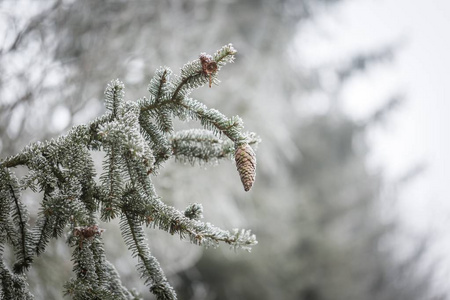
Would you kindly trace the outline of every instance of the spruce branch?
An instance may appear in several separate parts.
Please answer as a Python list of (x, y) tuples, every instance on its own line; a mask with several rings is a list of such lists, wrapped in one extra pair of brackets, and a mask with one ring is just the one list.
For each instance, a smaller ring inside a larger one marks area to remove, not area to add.
[(200, 120), (201, 123), (206, 129), (211, 130), (218, 134), (225, 134), (229, 139), (235, 143), (242, 143), (247, 139), (241, 132), (243, 125), (242, 119), (238, 116), (234, 116), (230, 118), (227, 117), (215, 109), (209, 109), (203, 104), (191, 98), (187, 98), (178, 104), (181, 108), (180, 112), (181, 118), (185, 118), (186, 115), (194, 119)]
[(173, 153), (176, 159), (182, 162), (189, 161), (192, 165), (196, 162), (205, 162), (216, 161), (220, 159), (231, 158), (234, 151), (234, 144), (230, 141), (221, 140), (214, 132), (206, 130), (193, 129), (189, 130), (180, 131), (171, 136), (171, 141)]
[[(226, 45), (213, 55), (201, 54), (198, 59), (187, 63), (181, 68), (180, 75), (174, 75), (168, 66), (159, 68), (148, 86), (149, 98), (144, 97), (135, 102), (124, 100), (125, 85), (117, 79), (110, 82), (105, 91), (105, 105), (108, 112), (89, 123), (73, 127), (67, 134), (49, 141), (30, 144), (17, 154), (0, 160), (0, 258), (7, 243), (13, 248), (16, 259), (12, 274), (2, 261), (0, 266), (1, 296), (21, 294), (14, 299), (27, 299), (30, 295), (27, 289), (24, 273), (32, 264), (34, 257), (45, 251), (51, 238), (59, 238), (69, 227), (70, 233), (68, 243), (73, 247), (74, 277), (65, 284), (66, 294), (76, 299), (138, 299), (121, 284), (116, 270), (106, 259), (103, 243), (100, 238), (102, 231), (97, 225), (97, 213), (103, 221), (109, 221), (120, 216), (120, 227), (123, 239), (134, 256), (138, 257), (137, 269), (158, 299), (176, 299), (176, 293), (170, 285), (156, 258), (152, 256), (146, 242), (143, 226), (158, 228), (203, 247), (217, 247), (221, 243), (225, 243), (236, 249), (250, 250), (257, 242), (255, 237), (249, 230), (235, 229), (230, 232), (201, 221), (204, 213), (201, 203), (190, 204), (184, 212), (164, 203), (157, 193), (152, 181), (163, 163), (173, 157), (177, 161), (202, 164), (227, 159), (234, 159), (245, 190), (250, 190), (255, 178), (256, 157), (253, 150), (261, 140), (252, 132), (243, 132), (243, 120), (238, 116), (228, 117), (189, 96), (193, 89), (218, 83), (217, 74), (225, 64), (233, 62), (236, 51), (231, 45)], [(44, 193), (35, 224), (30, 231), (27, 210), (20, 197), (20, 191), (26, 189)], [(176, 132), (173, 125), (174, 117), (183, 121), (198, 120), (204, 129), (183, 130)], [(90, 151), (104, 151), (103, 170), (97, 183), (94, 165)], [(19, 181), (11, 170), (15, 167), (26, 166), (29, 172)]]
[(139, 220), (128, 212), (124, 211), (121, 220), (120, 225), (124, 240), (128, 247), (132, 252), (134, 257), (138, 257), (139, 261), (138, 265), (138, 269), (145, 280), (145, 283), (150, 286), (150, 291), (160, 300), (173, 300), (177, 299), (175, 292), (168, 282), (164, 273), (155, 257), (152, 256), (146, 242), (146, 238)]
[(224, 242), (236, 249), (241, 249), (250, 251), (252, 246), (256, 245), (257, 243), (255, 236), (248, 230), (244, 230), (245, 234), (241, 234), (242, 230), (238, 231), (234, 230), (231, 234), (228, 230), (223, 230), (207, 222), (202, 222), (194, 218), (188, 217), (172, 207), (166, 205), (162, 202), (160, 200), (158, 204), (153, 206), (152, 220), (148, 225), (167, 231), (173, 235), (178, 234), (183, 239), (188, 239), (191, 243), (204, 246), (205, 248), (211, 247), (215, 248), (218, 247), (220, 242)]
[(0, 261), (0, 299), (23, 300), (33, 300), (34, 298), (30, 292), (28, 286), (25, 275), (21, 274), (15, 274), (10, 271), (6, 266), (2, 258)]
[(114, 265), (105, 259), (104, 266), (105, 270), (104, 270), (107, 274), (107, 289), (115, 296), (120, 299), (132, 299), (137, 300), (131, 292), (125, 287), (123, 285), (120, 279), (120, 277)]
[(56, 231), (57, 234), (62, 230), (55, 230), (55, 222), (54, 218), (45, 216), (45, 213), (41, 212), (41, 216), (39, 217), (33, 230), (33, 234), (36, 254), (39, 255), (44, 252), (49, 241)]
[(173, 90), (173, 85), (170, 79), (172, 74), (172, 70), (168, 67), (162, 67), (157, 69), (154, 76), (151, 80), (148, 89), (151, 95), (150, 104), (158, 103), (162, 101), (166, 95), (170, 93), (171, 90)]
[(242, 249), (250, 251), (252, 246), (257, 244), (255, 236), (251, 234), (249, 230), (234, 230), (230, 233), (229, 231), (221, 229), (207, 222), (202, 222), (195, 218), (188, 216), (171, 206), (167, 205), (157, 197), (147, 198), (146, 192), (142, 190), (140, 191), (130, 188), (125, 195), (124, 205), (121, 209), (126, 213), (130, 213), (137, 218), (140, 224), (146, 222), (147, 226), (161, 229), (168, 232), (173, 235), (178, 234), (181, 239), (188, 239), (191, 243), (207, 247), (218, 247), (220, 242), (224, 242), (236, 249)]
[(10, 202), (9, 206), (9, 210), (13, 226), (12, 237), (15, 241), (16, 251), (15, 250), (16, 260), (13, 269), (15, 273), (22, 273), (29, 268), (33, 260), (30, 244), (30, 240), (31, 240), (28, 228), (28, 213), (24, 205), (20, 199), (19, 184), (17, 178), (8, 170), (2, 169), (0, 172), (2, 196), (6, 198), (3, 199)]
[(141, 113), (139, 121), (141, 125), (141, 131), (145, 139), (149, 142), (150, 146), (153, 150), (153, 153), (155, 158), (155, 162), (150, 172), (152, 172), (160, 166), (163, 162), (167, 160), (173, 155), (167, 134), (158, 130), (158, 127), (153, 123), (148, 121), (148, 114), (144, 112), (145, 113)]
[(56, 195), (51, 193), (55, 190), (48, 185), (45, 188), (43, 199), (35, 226), (32, 230), (32, 234), (34, 242), (34, 246), (36, 255), (39, 255), (44, 252), (49, 241), (52, 237), (56, 237), (60, 236), (63, 232), (65, 226), (65, 222), (58, 222), (58, 208), (57, 199)]
[(106, 160), (104, 161), (103, 168), (108, 171), (102, 175), (100, 179), (102, 183), (106, 193), (106, 197), (102, 211), (101, 216), (102, 220), (107, 221), (115, 218), (118, 205), (119, 205), (119, 198), (122, 193), (122, 179), (120, 167), (120, 153), (116, 147), (112, 146), (110, 150), (106, 154)]
[[(145, 106), (141, 107), (141, 111), (152, 110), (169, 103), (184, 99), (192, 90), (200, 87), (209, 82), (208, 76), (204, 72), (200, 58), (199, 59), (185, 64), (181, 69), (181, 75), (175, 77), (175, 79), (172, 85), (174, 91), (164, 101), (152, 102)], [(236, 51), (232, 45), (228, 44), (216, 52), (213, 57), (214, 62), (217, 64), (217, 68), (213, 75), (216, 76), (217, 72), (227, 63), (232, 63), (234, 60), (234, 55)], [(216, 84), (217, 82), (216, 77), (214, 77)], [(199, 56), (202, 57), (203, 53)]]
[(74, 263), (73, 269), (76, 277), (68, 281), (65, 285), (65, 294), (73, 297), (73, 299), (115, 299), (119, 300), (132, 299), (132, 294), (121, 284), (119, 276), (114, 268), (106, 259), (103, 244), (100, 239), (100, 235), (104, 231), (96, 225), (82, 227), (76, 227), (68, 241), (71, 246), (75, 247), (72, 255)]
[(107, 109), (107, 110), (111, 112), (111, 118), (114, 118), (116, 116), (119, 105), (123, 102), (124, 94), (124, 84), (120, 81), (118, 79), (111, 81), (111, 82), (107, 87), (104, 93), (105, 95), (105, 105)]
[(2, 169), (0, 172), (0, 176), (1, 180), (0, 184), (0, 227), (1, 225), (0, 235), (2, 247), (5, 242), (8, 242), (14, 246), (14, 248), (18, 248), (18, 241), (17, 236), (16, 229), (10, 217), (12, 206), (10, 196), (11, 196), (8, 184), (10, 179), (9, 175), (6, 169)]

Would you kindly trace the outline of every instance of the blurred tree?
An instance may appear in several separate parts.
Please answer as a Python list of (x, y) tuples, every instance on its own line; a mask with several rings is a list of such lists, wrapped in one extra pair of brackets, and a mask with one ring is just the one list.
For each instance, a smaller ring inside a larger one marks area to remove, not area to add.
[[(113, 77), (124, 78), (131, 100), (142, 95), (140, 87), (151, 77), (159, 63), (176, 66), (191, 58), (191, 53), (210, 51), (231, 41), (239, 51), (238, 63), (222, 73), (223, 86), (211, 88), (224, 90), (214, 94), (208, 89), (196, 93), (212, 107), (219, 103), (226, 114), (237, 112), (247, 120), (246, 126), (261, 134), (263, 142), (260, 148), (257, 183), (250, 195), (245, 196), (233, 188), (236, 184), (231, 166), (221, 165), (207, 171), (187, 169), (175, 172), (170, 166), (161, 171), (163, 180), (158, 187), (163, 197), (176, 206), (183, 207), (194, 199), (203, 199), (205, 210), (218, 212), (209, 217), (222, 226), (249, 226), (256, 229), (260, 244), (251, 256), (218, 256), (208, 251), (203, 256), (188, 245), (169, 241), (165, 235), (151, 236), (165, 241), (164, 249), (152, 244), (152, 249), (176, 284), (181, 299), (424, 299), (430, 279), (417, 275), (416, 268), (422, 252), (417, 252), (414, 260), (404, 263), (398, 261), (391, 237), (396, 224), (385, 220), (380, 213), (380, 190), (385, 184), (381, 175), (371, 173), (364, 162), (368, 152), (365, 137), (372, 123), (382, 117), (381, 113), (361, 124), (352, 121), (340, 111), (338, 90), (345, 85), (348, 78), (391, 56), (393, 50), (388, 47), (349, 59), (349, 63), (327, 70), (337, 83), (333, 92), (325, 89), (320, 70), (311, 70), (303, 67), (296, 38), (303, 26), (322, 13), (333, 13), (333, 8), (343, 1), (322, 0), (240, 1), (175, 0), (171, 1), (154, 1), (150, 4), (122, 1), (61, 1), (53, 9), (49, 2), (38, 10), (49, 9), (45, 19), (21, 40), (22, 46), (11, 52), (2, 51), (1, 68), (11, 65), (9, 55), (27, 58), (33, 45), (38, 44), (35, 57), (48, 57), (57, 80), (38, 95), (34, 94), (28, 102), (16, 104), (11, 118), (0, 118), (4, 153), (14, 152), (32, 140), (46, 138), (74, 124), (85, 122), (101, 110), (102, 85)], [(129, 260), (122, 256), (122, 247), (107, 252), (112, 261), (125, 266), (119, 269), (124, 281), (136, 281), (137, 275), (128, 270)], [(9, 19), (31, 24), (30, 18), (21, 16), (11, 3), (2, 2), (3, 10), (9, 14)], [(57, 116), (66, 111), (70, 112), (66, 122), (56, 130)], [(315, 95), (320, 95), (326, 103), (321, 111), (314, 110)], [(174, 190), (169, 184), (175, 180), (186, 188)], [(2, 83), (0, 93), (12, 90)], [(50, 116), (55, 116), (55, 122), (42, 122)], [(26, 75), (32, 67), (23, 67)]]

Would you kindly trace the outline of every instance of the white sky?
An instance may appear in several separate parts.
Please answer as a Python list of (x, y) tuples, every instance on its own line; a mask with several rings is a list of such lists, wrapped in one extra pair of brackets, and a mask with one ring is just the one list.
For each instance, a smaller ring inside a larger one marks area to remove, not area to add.
[[(344, 108), (355, 118), (362, 118), (381, 105), (392, 94), (403, 91), (407, 100), (391, 117), (386, 127), (375, 131), (370, 139), (373, 149), (372, 165), (382, 165), (387, 177), (395, 180), (415, 164), (426, 163), (426, 171), (402, 189), (399, 201), (396, 205), (407, 227), (420, 232), (428, 232), (432, 237), (438, 253), (443, 260), (444, 273), (450, 275), (450, 211), (450, 117), (450, 0), (362, 0), (350, 1), (338, 8), (338, 13), (326, 14), (311, 27), (311, 35), (307, 29), (300, 41), (311, 66), (328, 61), (338, 61), (362, 50), (377, 49), (381, 46), (400, 40), (405, 42), (392, 64), (377, 66), (363, 76), (357, 76), (343, 92)], [(313, 29), (317, 24), (320, 29)]]

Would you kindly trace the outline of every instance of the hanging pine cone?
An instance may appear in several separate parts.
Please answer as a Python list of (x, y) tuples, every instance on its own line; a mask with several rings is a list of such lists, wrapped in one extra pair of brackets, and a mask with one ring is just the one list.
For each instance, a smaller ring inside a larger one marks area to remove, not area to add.
[(244, 191), (249, 191), (251, 188), (255, 180), (256, 160), (256, 156), (252, 148), (247, 144), (242, 144), (237, 147), (235, 151), (235, 158), (237, 169), (244, 187)]

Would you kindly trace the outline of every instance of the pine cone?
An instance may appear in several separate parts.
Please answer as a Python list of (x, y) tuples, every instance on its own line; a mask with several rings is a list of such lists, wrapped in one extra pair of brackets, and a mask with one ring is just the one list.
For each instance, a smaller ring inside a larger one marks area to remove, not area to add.
[(203, 74), (209, 77), (209, 86), (211, 89), (212, 81), (212, 74), (214, 74), (218, 69), (217, 63), (216, 63), (210, 55), (205, 55), (207, 54), (203, 53), (200, 56), (200, 61), (202, 66), (202, 70)]
[(244, 187), (244, 191), (249, 191), (251, 188), (255, 180), (256, 160), (256, 156), (252, 148), (247, 144), (242, 144), (236, 148), (235, 153), (235, 158), (237, 169)]

